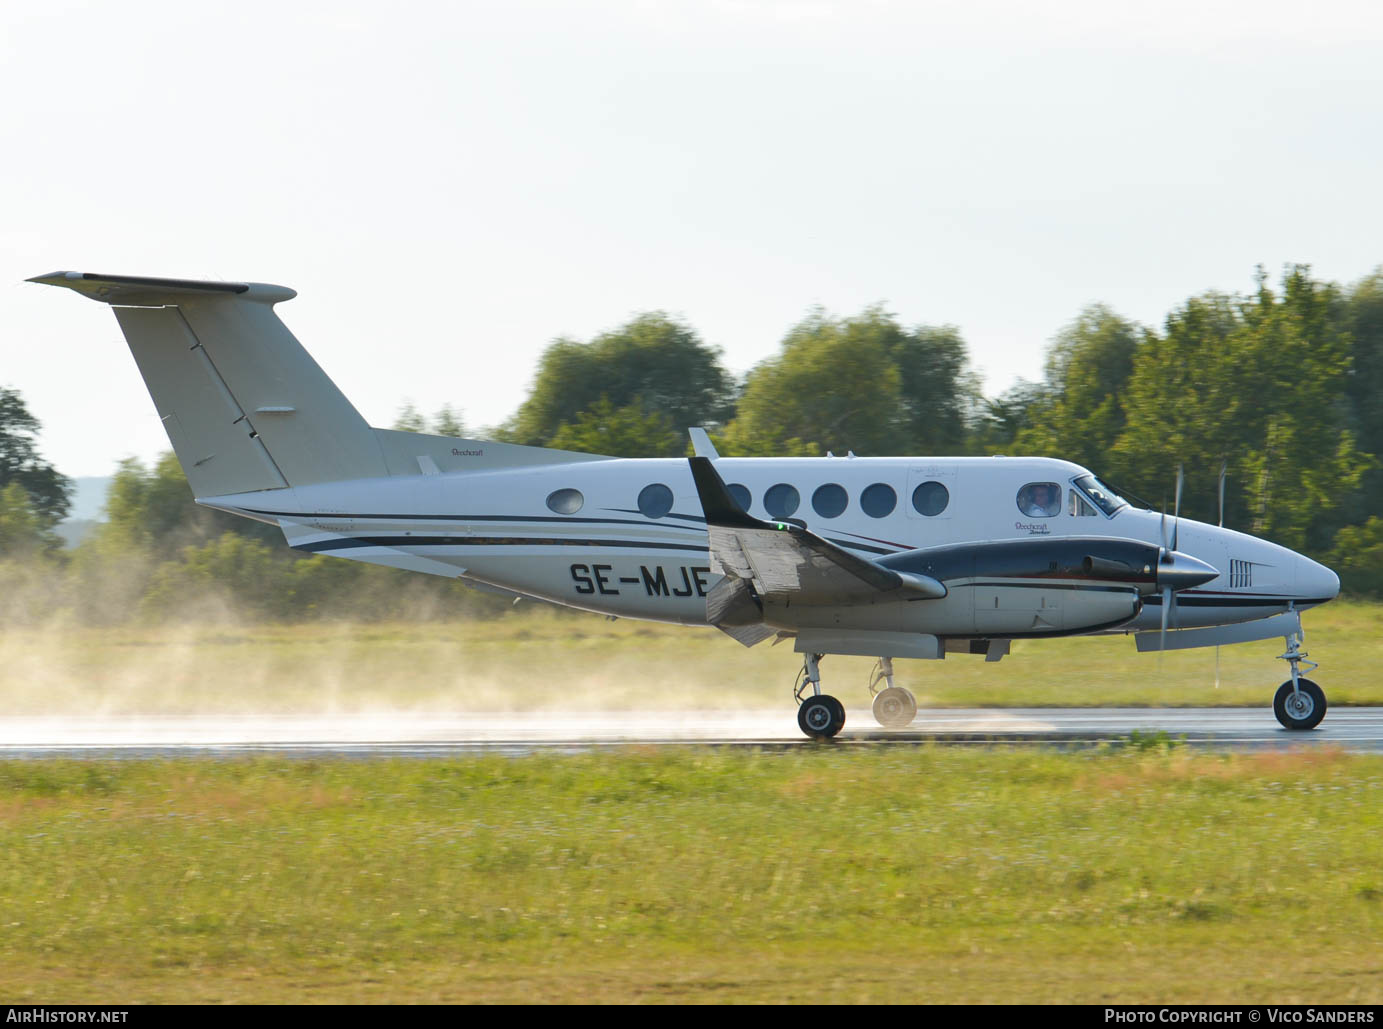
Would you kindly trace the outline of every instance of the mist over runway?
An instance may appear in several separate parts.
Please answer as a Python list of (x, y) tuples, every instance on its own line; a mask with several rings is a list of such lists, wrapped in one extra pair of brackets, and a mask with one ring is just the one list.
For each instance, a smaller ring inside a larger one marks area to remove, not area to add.
[(880, 729), (867, 709), (847, 709), (847, 724), (837, 740), (822, 745), (802, 736), (790, 711), (595, 711), (451, 714), (432, 712), (372, 712), (351, 714), (114, 716), (13, 716), (0, 718), (0, 760), (50, 758), (125, 759), (170, 757), (287, 756), (334, 758), (443, 757), (473, 754), (688, 745), (778, 747), (881, 744), (1091, 746), (1159, 735), (1199, 748), (1236, 750), (1334, 747), (1353, 752), (1383, 753), (1383, 707), (1333, 708), (1317, 730), (1289, 733), (1263, 708), (1065, 708), (941, 709), (921, 712), (911, 726), (897, 730)]

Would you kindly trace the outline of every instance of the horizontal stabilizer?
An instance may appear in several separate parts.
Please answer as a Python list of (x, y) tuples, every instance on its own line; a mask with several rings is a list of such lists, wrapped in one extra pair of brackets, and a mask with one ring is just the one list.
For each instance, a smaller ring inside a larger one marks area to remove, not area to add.
[(285, 287), (260, 283), (207, 281), (84, 273), (72, 271), (59, 271), (27, 279), (32, 282), (69, 288), (93, 300), (117, 306), (162, 306), (193, 297), (224, 297), (233, 296), (271, 303), (289, 300), (296, 296), (296, 291)]

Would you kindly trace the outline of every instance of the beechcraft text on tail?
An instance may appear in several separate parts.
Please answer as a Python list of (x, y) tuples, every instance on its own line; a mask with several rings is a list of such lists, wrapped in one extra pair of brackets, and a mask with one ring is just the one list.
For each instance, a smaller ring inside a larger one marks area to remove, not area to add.
[(475, 586), (610, 615), (717, 628), (744, 646), (789, 639), (804, 659), (794, 691), (801, 730), (818, 739), (837, 735), (845, 722), (844, 705), (821, 690), (821, 661), (828, 654), (878, 657), (869, 685), (875, 717), (888, 728), (908, 725), (918, 713), (913, 696), (893, 682), (894, 659), (1004, 658), (1014, 639), (1117, 633), (1134, 635), (1138, 652), (1285, 639), (1290, 676), (1275, 692), (1274, 714), (1288, 730), (1314, 729), (1327, 705), (1302, 646), (1301, 612), (1338, 595), (1338, 576), (1309, 558), (1259, 538), (1177, 516), (1158, 513), (1133, 506), (1086, 468), (1059, 459), (894, 457), (720, 458), (705, 431), (691, 429), (695, 458), (625, 459), (371, 428), (278, 318), (274, 306), (296, 295), (282, 286), (58, 272), (29, 280), (70, 289), (112, 307), (198, 503), (279, 526), (294, 549), (461, 579)]

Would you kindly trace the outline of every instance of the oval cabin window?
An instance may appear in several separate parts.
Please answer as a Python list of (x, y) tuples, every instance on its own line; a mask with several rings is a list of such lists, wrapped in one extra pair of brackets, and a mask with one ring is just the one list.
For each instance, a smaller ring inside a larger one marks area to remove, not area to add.
[(860, 506), (868, 516), (875, 518), (884, 518), (894, 511), (897, 501), (897, 495), (893, 488), (883, 483), (876, 483), (867, 487), (860, 495)]
[(788, 484), (781, 483), (773, 486), (765, 493), (763, 503), (768, 514), (774, 518), (787, 518), (794, 514), (800, 505), (800, 496), (796, 488)]
[(555, 491), (548, 496), (547, 503), (548, 508), (556, 513), (569, 515), (578, 512), (584, 504), (584, 497), (580, 491), (572, 487)]
[(848, 496), (846, 490), (840, 485), (832, 483), (820, 486), (814, 493), (812, 499), (812, 506), (816, 513), (824, 518), (835, 518), (840, 516), (845, 510), (848, 505)]
[(639, 511), (647, 517), (654, 519), (661, 518), (669, 512), (673, 505), (673, 494), (669, 487), (660, 483), (655, 483), (647, 486), (640, 492), (637, 503)]
[(928, 481), (917, 486), (913, 492), (912, 499), (913, 506), (919, 514), (930, 517), (938, 516), (946, 509), (949, 503), (949, 491), (942, 483), (935, 481)]

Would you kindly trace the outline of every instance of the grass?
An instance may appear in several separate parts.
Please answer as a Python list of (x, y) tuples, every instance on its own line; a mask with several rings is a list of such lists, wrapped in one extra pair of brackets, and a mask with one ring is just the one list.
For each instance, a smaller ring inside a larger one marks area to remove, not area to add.
[[(692, 703), (730, 709), (790, 708), (788, 689), (801, 660), (785, 646), (744, 649), (720, 632), (522, 608), (497, 620), (405, 624), (165, 625), (103, 629), (65, 626), (0, 630), (0, 696), (9, 715), (84, 712), (117, 714), (359, 711), (381, 709), (433, 710), (640, 709), (683, 709)], [(1214, 687), (1215, 650), (1139, 655), (1128, 637), (1017, 641), (1010, 656), (996, 664), (955, 654), (943, 662), (899, 661), (899, 682), (914, 691), (922, 708), (984, 706), (1266, 706), (1287, 672), (1278, 640), (1221, 648), (1221, 686)], [(1323, 664), (1317, 676), (1333, 706), (1383, 703), (1383, 605), (1335, 602), (1305, 616), (1311, 654)], [(822, 663), (827, 688), (853, 705), (865, 702), (870, 659), (833, 657)]]
[(9, 1003), (706, 1001), (1378, 1003), (1383, 997), (1383, 876), (1379, 860), (1383, 759), (1322, 750), (1223, 756), (1162, 745), (1069, 753), (931, 748), (810, 747), (771, 753), (685, 749), (438, 761), (17, 762), (0, 764), (0, 993)]

